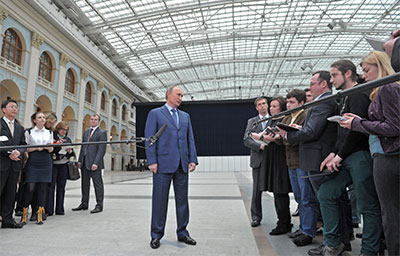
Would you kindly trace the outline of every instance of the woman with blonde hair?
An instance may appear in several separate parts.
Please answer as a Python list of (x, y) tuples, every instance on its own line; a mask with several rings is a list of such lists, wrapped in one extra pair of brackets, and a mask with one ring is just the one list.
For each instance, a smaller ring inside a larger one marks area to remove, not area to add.
[[(382, 217), (384, 233), (389, 255), (400, 255), (400, 241), (399, 237), (400, 231), (399, 219), (400, 206), (399, 208), (400, 196), (400, 134), (400, 84), (397, 82), (384, 85), (373, 90), (370, 95), (371, 103), (368, 110), (368, 114), (369, 120), (350, 113), (343, 114), (347, 120), (339, 123), (342, 127), (369, 134), (369, 139), (370, 151), (374, 161), (373, 169), (376, 188), (381, 206)], [(387, 54), (383, 52), (373, 51), (364, 58), (360, 64), (364, 72), (363, 77), (368, 82), (395, 73), (390, 64), (390, 60)]]
[[(52, 181), (49, 187), (46, 209), (48, 216), (52, 216), (54, 213), (54, 202), (56, 201), (55, 213), (57, 215), (65, 215), (64, 206), (64, 200), (68, 169), (68, 164), (69, 158), (75, 156), (75, 154), (72, 147), (65, 147), (55, 146), (53, 153), (53, 166)], [(71, 139), (67, 136), (69, 128), (68, 123), (62, 121), (57, 124), (53, 133), (53, 136), (55, 143), (71, 143)], [(55, 191), (56, 193), (56, 200), (55, 199)]]

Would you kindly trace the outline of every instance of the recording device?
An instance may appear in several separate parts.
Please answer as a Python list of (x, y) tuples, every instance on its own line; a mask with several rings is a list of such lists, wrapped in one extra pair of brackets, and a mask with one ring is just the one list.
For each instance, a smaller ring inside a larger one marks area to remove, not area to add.
[(270, 134), (273, 138), (276, 136), (276, 132), (280, 131), (275, 127), (266, 127), (264, 131), (266, 134)]
[(325, 168), (320, 172), (315, 174), (305, 175), (307, 176), (302, 176), (299, 178), (309, 178), (323, 176), (331, 175), (334, 172), (330, 172), (327, 168)]
[[(21, 159), (23, 158), (23, 155), (19, 155), (18, 158)], [(8, 154), (12, 154), (13, 151), (7, 151)]]
[(327, 120), (333, 122), (337, 122), (344, 121), (348, 120), (344, 117), (339, 115), (335, 115), (335, 116), (328, 117)]
[(150, 141), (149, 146), (149, 147), (156, 143), (157, 141), (165, 131), (167, 127), (167, 124), (164, 124), (157, 132), (154, 136), (150, 136), (148, 140)]

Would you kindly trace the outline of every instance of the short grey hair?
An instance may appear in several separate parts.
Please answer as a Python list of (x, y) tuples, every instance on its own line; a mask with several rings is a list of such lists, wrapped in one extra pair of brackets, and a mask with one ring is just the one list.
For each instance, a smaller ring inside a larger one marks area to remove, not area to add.
[(172, 93), (173, 89), (179, 86), (175, 85), (171, 85), (173, 86), (169, 86), (167, 89), (166, 94), (165, 96), (167, 100), (167, 95), (168, 91), (170, 93)]

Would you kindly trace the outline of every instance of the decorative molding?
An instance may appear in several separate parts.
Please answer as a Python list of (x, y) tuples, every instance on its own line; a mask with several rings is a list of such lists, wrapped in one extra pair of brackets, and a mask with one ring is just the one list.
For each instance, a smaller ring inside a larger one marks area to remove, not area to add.
[(97, 86), (98, 91), (101, 91), (104, 86), (104, 83), (100, 81), (98, 81)]
[(85, 79), (89, 76), (89, 72), (85, 69), (82, 69), (81, 72), (81, 80), (87, 80)]
[(66, 65), (70, 60), (69, 56), (65, 55), (67, 54), (61, 53), (60, 56), (60, 65), (65, 67)]
[(44, 40), (45, 39), (36, 32), (33, 32), (32, 37), (32, 46), (34, 46), (39, 49), (42, 44), (43, 44)]
[(3, 20), (7, 18), (9, 13), (7, 10), (0, 6), (0, 25), (2, 24)]
[(109, 96), (110, 102), (115, 94), (114, 92), (110, 91), (109, 94)]

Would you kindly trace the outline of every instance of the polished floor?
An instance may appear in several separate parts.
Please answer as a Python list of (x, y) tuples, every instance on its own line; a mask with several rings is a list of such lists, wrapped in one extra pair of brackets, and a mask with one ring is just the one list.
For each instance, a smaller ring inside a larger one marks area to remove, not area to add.
[[(271, 237), (268, 233), (275, 226), (276, 216), (273, 205), (273, 197), (268, 193), (263, 193), (263, 206), (264, 216), (261, 227), (250, 228), (249, 205), (251, 194), (251, 172), (195, 172), (190, 174), (189, 196), (190, 212), (190, 221), (188, 229), (192, 237), (198, 241), (195, 247), (178, 242), (175, 235), (176, 223), (174, 197), (171, 188), (169, 209), (165, 236), (161, 241), (161, 247), (155, 251), (149, 247), (150, 235), (151, 199), (152, 178), (150, 172), (116, 172), (106, 171), (104, 175), (105, 189), (104, 212), (91, 215), (89, 211), (72, 212), (71, 208), (78, 206), (80, 201), (80, 181), (68, 182), (65, 203), (66, 214), (62, 216), (50, 216), (42, 226), (30, 222), (22, 230), (0, 229), (0, 255), (163, 255), (244, 255), (248, 256), (257, 255), (307, 255), (308, 249), (318, 246), (322, 238), (320, 235), (310, 246), (301, 247), (294, 245), (286, 235)], [(360, 239), (356, 239), (352, 243), (353, 250), (342, 255), (359, 255)], [(92, 190), (89, 210), (95, 206), (94, 191)], [(296, 204), (291, 196), (291, 211), (295, 210)], [(298, 218), (293, 218), (294, 230), (297, 229)], [(354, 232), (361, 232), (358, 228)]]

